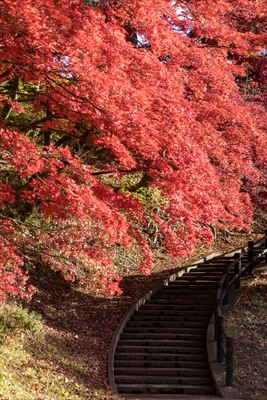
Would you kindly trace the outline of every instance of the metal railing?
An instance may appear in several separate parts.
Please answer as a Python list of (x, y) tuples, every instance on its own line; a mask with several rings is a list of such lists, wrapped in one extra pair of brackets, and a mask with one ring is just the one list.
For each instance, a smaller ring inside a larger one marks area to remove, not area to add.
[[(241, 286), (241, 277), (247, 274), (253, 276), (255, 266), (262, 262), (264, 258), (267, 263), (267, 231), (265, 231), (265, 236), (258, 240), (257, 242), (249, 241), (247, 248), (234, 254), (234, 260), (224, 267), (223, 275), (218, 285), (215, 307), (215, 339), (217, 342), (217, 362), (222, 364), (225, 360), (226, 370), (226, 386), (230, 387), (233, 386), (233, 380), (234, 368), (233, 364), (234, 356), (234, 338), (228, 335), (225, 329), (225, 323), (223, 313), (223, 305), (228, 305), (230, 301), (230, 288), (234, 285), (235, 290), (239, 290)], [(230, 280), (230, 274), (231, 273), (232, 277)]]

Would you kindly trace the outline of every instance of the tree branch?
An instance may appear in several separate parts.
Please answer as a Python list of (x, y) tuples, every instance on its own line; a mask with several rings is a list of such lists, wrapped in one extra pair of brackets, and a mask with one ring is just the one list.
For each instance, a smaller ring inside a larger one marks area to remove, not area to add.
[[(13, 79), (12, 88), (12, 92), (13, 92), (10, 96), (10, 97), (12, 100), (16, 100), (18, 96), (17, 93), (16, 93), (19, 87), (19, 78), (17, 77)], [(7, 101), (5, 105), (4, 106), (3, 113), (3, 117), (6, 121), (8, 119), (12, 111), (12, 106), (8, 104), (8, 102)]]

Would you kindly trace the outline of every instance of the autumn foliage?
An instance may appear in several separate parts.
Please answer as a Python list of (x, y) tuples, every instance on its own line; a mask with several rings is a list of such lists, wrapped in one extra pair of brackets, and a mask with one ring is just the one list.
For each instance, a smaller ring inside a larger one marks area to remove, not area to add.
[[(79, 281), (87, 290), (109, 294), (120, 293), (118, 272), (113, 260), (116, 247), (139, 246), (145, 256), (139, 270), (147, 274), (153, 265), (152, 253), (147, 241), (146, 226), (152, 222), (157, 227), (156, 234), (173, 257), (188, 255), (196, 244), (213, 241), (212, 229), (236, 228), (249, 230), (255, 204), (265, 205), (267, 200), (266, 178), (267, 142), (266, 138), (267, 68), (265, 49), (267, 38), (267, 6), (263, 0), (216, 1), (124, 0), (118, 1), (44, 0), (3, 0), (0, 5), (0, 94), (1, 108), (0, 133), (0, 237), (0, 295), (3, 299), (7, 292), (29, 297), (34, 289), (26, 285), (28, 270), (37, 262), (62, 271), (66, 279)], [(156, 190), (160, 198), (157, 207), (148, 207), (140, 192)]]

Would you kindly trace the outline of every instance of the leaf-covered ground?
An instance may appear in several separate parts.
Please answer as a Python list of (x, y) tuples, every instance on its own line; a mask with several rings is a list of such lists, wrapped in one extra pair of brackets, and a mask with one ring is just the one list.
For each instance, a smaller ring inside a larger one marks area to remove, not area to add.
[(241, 394), (245, 399), (260, 400), (266, 400), (267, 396), (267, 377), (266, 373), (267, 369), (267, 271), (266, 271), (256, 279), (245, 292), (235, 309), (228, 323), (228, 327), (235, 339), (235, 383), (240, 389)]
[[(125, 293), (112, 299), (85, 294), (76, 287), (64, 281), (59, 272), (49, 271), (40, 267), (36, 269), (31, 279), (38, 289), (31, 303), (27, 305), (29, 311), (36, 313), (27, 318), (20, 308), (13, 310), (14, 305), (1, 305), (0, 310), (0, 398), (4, 400), (115, 400), (122, 399), (110, 391), (107, 374), (107, 358), (112, 335), (123, 313), (134, 301), (161, 280), (192, 260), (214, 252), (222, 252), (239, 247), (252, 237), (245, 235), (237, 235), (229, 232), (218, 239), (215, 246), (199, 247), (192, 259), (179, 259), (175, 261), (161, 251), (156, 252), (156, 267), (151, 276), (146, 277), (138, 273), (138, 263), (129, 259), (128, 267), (122, 270), (124, 277), (120, 285)], [(259, 365), (249, 374), (249, 385), (256, 383), (258, 388), (264, 382), (258, 373)], [(255, 326), (259, 326), (252, 316), (254, 311), (248, 311), (247, 320), (254, 321), (251, 337), (255, 336)], [(260, 296), (258, 304), (264, 320), (266, 308), (263, 300)], [(251, 357), (255, 358), (254, 344), (245, 350)], [(266, 341), (256, 345), (266, 353)], [(259, 400), (267, 397), (265, 386), (257, 391), (265, 393), (265, 397), (253, 397)], [(238, 367), (241, 372), (241, 380), (247, 367)], [(266, 327), (262, 327), (262, 338), (266, 334)], [(42, 316), (42, 323), (36, 318), (36, 314)]]

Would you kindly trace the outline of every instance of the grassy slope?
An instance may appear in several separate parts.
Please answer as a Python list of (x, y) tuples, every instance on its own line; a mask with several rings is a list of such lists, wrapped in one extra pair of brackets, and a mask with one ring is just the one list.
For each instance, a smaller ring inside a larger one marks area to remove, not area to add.
[[(163, 278), (169, 275), (182, 265), (187, 264), (191, 259), (173, 261), (167, 256), (159, 251), (156, 255), (156, 268), (150, 277), (141, 276), (138, 272), (138, 267), (133, 260), (129, 260), (129, 267), (123, 269), (124, 278), (122, 282), (123, 295), (112, 299), (85, 294), (62, 280), (60, 274), (38, 268), (32, 278), (33, 283), (37, 286), (37, 293), (28, 306), (30, 314), (14, 303), (0, 305), (0, 398), (4, 400), (61, 400), (65, 399), (96, 400), (116, 400), (120, 397), (111, 394), (107, 379), (107, 358), (109, 346), (113, 333), (122, 315), (132, 302)], [(194, 260), (214, 251), (226, 251), (240, 246), (251, 238), (246, 235), (230, 235), (219, 240), (215, 246), (200, 247), (194, 256)], [(255, 380), (252, 373), (249, 381), (251, 385)], [(237, 369), (243, 374), (247, 367)], [(236, 322), (237, 332), (239, 328)], [(266, 317), (263, 312), (262, 318)]]

